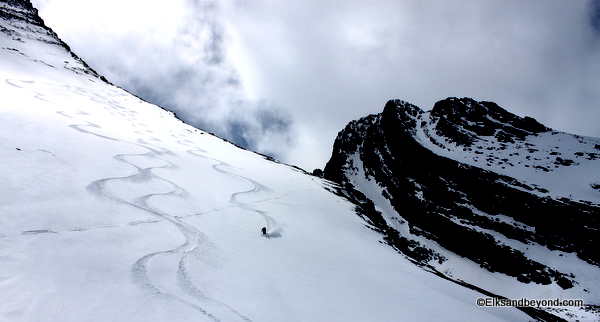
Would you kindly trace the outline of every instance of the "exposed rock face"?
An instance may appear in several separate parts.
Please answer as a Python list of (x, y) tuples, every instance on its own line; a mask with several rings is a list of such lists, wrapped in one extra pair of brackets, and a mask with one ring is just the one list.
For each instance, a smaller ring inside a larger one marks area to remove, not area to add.
[(444, 262), (448, 257), (457, 255), (473, 262), (489, 272), (498, 272), (513, 277), (521, 283), (552, 284), (568, 289), (579, 283), (576, 271), (566, 262), (559, 264), (547, 256), (539, 256), (529, 252), (530, 244), (547, 251), (561, 261), (564, 253), (573, 255), (593, 266), (600, 265), (600, 205), (600, 195), (594, 190), (600, 175), (599, 140), (553, 131), (529, 117), (522, 118), (510, 113), (491, 102), (480, 102), (467, 98), (449, 98), (439, 102), (428, 113), (406, 102), (398, 100), (388, 101), (382, 113), (351, 122), (337, 137), (332, 156), (324, 170), (324, 177), (340, 184), (343, 193), (360, 204), (359, 211), (372, 226), (383, 233), (387, 242), (420, 264), (444, 268)]
[[(69, 53), (76, 64), (63, 67), (78, 73), (83, 73), (99, 79), (106, 83), (109, 83), (104, 76), (100, 75), (73, 52), (67, 44), (61, 40), (53, 30), (45, 25), (44, 21), (39, 17), (37, 8), (36, 10), (29, 0), (0, 0), (0, 31), (8, 36), (8, 38), (19, 43), (24, 44), (28, 42), (41, 42), (61, 47)], [(24, 52), (23, 49), (28, 47), (18, 46), (12, 47), (3, 47), (2, 49), (10, 50), (33, 60), (39, 61), (34, 52)], [(52, 67), (58, 67), (48, 62), (40, 61)]]
[(2, 9), (0, 12), (1, 17), (6, 20), (11, 20), (15, 19), (24, 21), (34, 25), (41, 26), (45, 26), (43, 21), (38, 15), (38, 11), (33, 6), (30, 1), (26, 0), (2, 0), (0, 2), (2, 5)]
[(521, 118), (508, 112), (492, 102), (477, 102), (471, 99), (465, 98), (462, 99), (450, 98), (436, 103), (430, 113), (431, 117), (438, 119), (435, 128), (437, 134), (448, 138), (455, 142), (465, 146), (471, 146), (478, 136), (494, 136), (499, 142), (506, 142), (515, 143), (515, 140), (523, 140), (526, 136), (550, 130), (530, 117)]

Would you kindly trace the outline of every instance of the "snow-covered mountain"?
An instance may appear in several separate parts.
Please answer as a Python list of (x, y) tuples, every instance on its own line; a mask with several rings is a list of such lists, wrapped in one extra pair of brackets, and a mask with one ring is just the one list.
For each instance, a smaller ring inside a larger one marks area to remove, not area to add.
[[(85, 64), (44, 24), (29, 1), (0, 0), (0, 156), (0, 321), (249, 321), (351, 321), (446, 320), (525, 321), (535, 318), (553, 320), (544, 310), (477, 307), (477, 299), (495, 293), (506, 296), (584, 298), (588, 304), (597, 304), (597, 267), (579, 259), (576, 255), (563, 250), (564, 260), (555, 265), (546, 264), (577, 284), (560, 294), (557, 282), (532, 289), (519, 283), (500, 284), (513, 279), (475, 269), (476, 265), (437, 248), (455, 266), (457, 277), (482, 288), (466, 287), (437, 274), (431, 267), (417, 265), (381, 241), (390, 237), (379, 232), (384, 227), (368, 220), (364, 201), (339, 196), (339, 186), (242, 148), (181, 122), (170, 112), (148, 103), (113, 85)], [(598, 318), (595, 312), (573, 309), (556, 313), (563, 317)], [(583, 165), (591, 150), (580, 150), (584, 155), (573, 161)], [(571, 268), (580, 268), (589, 280), (582, 279), (579, 271), (570, 276)], [(535, 249), (544, 257), (543, 246), (536, 239)], [(477, 274), (467, 280), (462, 274)], [(509, 221), (508, 215), (498, 217)]]
[(361, 204), (362, 216), (386, 236), (386, 242), (419, 264), (457, 282), (474, 286), (512, 298), (527, 297), (532, 298), (549, 297), (584, 299), (590, 306), (600, 303), (600, 140), (551, 130), (529, 117), (522, 118), (508, 112), (491, 102), (478, 102), (469, 98), (449, 98), (438, 102), (429, 113), (404, 101), (392, 100), (387, 103), (382, 113), (351, 122), (337, 137), (332, 156), (325, 169), (324, 176), (342, 185), (342, 193)]

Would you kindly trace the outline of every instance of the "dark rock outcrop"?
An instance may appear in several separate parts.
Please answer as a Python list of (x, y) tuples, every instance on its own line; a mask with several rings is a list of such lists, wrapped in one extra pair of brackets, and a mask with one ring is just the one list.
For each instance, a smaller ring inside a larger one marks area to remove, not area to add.
[[(510, 113), (491, 102), (480, 102), (467, 98), (449, 98), (437, 103), (429, 113), (401, 100), (389, 100), (381, 114), (371, 115), (350, 123), (337, 137), (332, 156), (324, 170), (325, 178), (339, 183), (344, 194), (359, 204), (359, 212), (374, 228), (385, 235), (384, 239), (402, 253), (423, 265), (432, 260), (444, 261), (444, 254), (437, 254), (427, 246), (399, 233), (392, 223), (407, 224), (411, 235), (423, 237), (462, 257), (469, 259), (490, 272), (499, 272), (515, 278), (524, 283), (557, 284), (564, 289), (572, 287), (575, 282), (571, 273), (565, 273), (530, 258), (522, 252), (500, 241), (496, 234), (523, 244), (536, 243), (549, 249), (572, 253), (592, 265), (600, 265), (600, 254), (597, 250), (600, 245), (600, 207), (592, 203), (540, 195), (549, 190), (515, 178), (439, 155), (424, 145), (418, 133), (436, 132), (428, 137), (431, 142), (446, 150), (459, 149), (475, 155), (469, 148), (481, 140), (493, 141), (505, 148), (517, 143), (524, 144), (525, 138), (552, 131), (530, 117), (522, 118)], [(395, 218), (376, 210), (367, 196), (375, 192), (387, 199), (399, 217)], [(381, 192), (362, 191), (357, 181), (376, 181)]]

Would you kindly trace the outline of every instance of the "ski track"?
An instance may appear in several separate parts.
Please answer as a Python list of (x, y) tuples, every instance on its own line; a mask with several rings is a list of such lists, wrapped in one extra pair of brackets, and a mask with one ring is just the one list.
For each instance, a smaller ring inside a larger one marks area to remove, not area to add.
[[(82, 110), (71, 112), (58, 110), (57, 114), (74, 120), (78, 123), (68, 125), (74, 130), (108, 140), (128, 144), (146, 149), (146, 153), (117, 154), (112, 158), (135, 168), (135, 172), (129, 176), (101, 178), (92, 182), (87, 186), (88, 191), (109, 198), (115, 202), (135, 207), (153, 215), (155, 219), (133, 221), (123, 224), (102, 225), (86, 227), (77, 227), (61, 230), (36, 229), (24, 231), (16, 235), (4, 235), (0, 238), (10, 237), (21, 235), (54, 234), (66, 231), (79, 232), (94, 229), (103, 229), (154, 223), (166, 221), (176, 227), (186, 239), (184, 243), (172, 249), (158, 251), (147, 254), (136, 261), (131, 268), (131, 281), (147, 293), (167, 301), (183, 303), (212, 321), (221, 321), (220, 317), (202, 307), (207, 305), (211, 307), (227, 320), (250, 320), (226, 304), (212, 297), (195, 285), (188, 267), (188, 258), (191, 253), (216, 251), (216, 247), (203, 233), (194, 227), (180, 220), (182, 219), (234, 207), (257, 213), (264, 219), (268, 232), (267, 237), (282, 237), (279, 232), (271, 233), (277, 222), (267, 213), (239, 200), (238, 196), (259, 193), (272, 192), (272, 190), (256, 181), (226, 170), (232, 166), (206, 155), (207, 151), (196, 146), (184, 136), (172, 135), (180, 145), (190, 147), (189, 154), (216, 162), (212, 167), (214, 171), (251, 184), (251, 189), (232, 193), (228, 204), (206, 212), (183, 216), (174, 216), (157, 208), (150, 203), (153, 197), (170, 196), (185, 199), (189, 195), (187, 191), (173, 182), (155, 174), (153, 169), (177, 169), (177, 165), (164, 159), (163, 156), (175, 156), (172, 151), (140, 139), (135, 142), (130, 142), (94, 132), (102, 129), (101, 126), (80, 118), (92, 115)], [(41, 85), (50, 86), (54, 89), (65, 90), (86, 97), (114, 115), (125, 117), (134, 127), (147, 125), (140, 123), (135, 124), (137, 112), (121, 106), (118, 102), (76, 86), (39, 83), (32, 81), (10, 80), (5, 81), (12, 86), (33, 92), (36, 99), (51, 103), (44, 94), (27, 88), (28, 86)], [(151, 277), (151, 261), (162, 256), (179, 256), (179, 266), (174, 270), (179, 289), (204, 305), (200, 305), (170, 292), (158, 281)], [(172, 187), (171, 192), (149, 193), (129, 200), (113, 192), (110, 188), (110, 183), (141, 183), (156, 180), (166, 183)], [(131, 159), (140, 157), (163, 161), (164, 165), (145, 167), (137, 166)], [(154, 134), (150, 129), (133, 131), (141, 136)], [(256, 201), (254, 203), (281, 198), (293, 192)], [(103, 94), (110, 96), (124, 96), (103, 90)], [(147, 139), (161, 143), (159, 138), (151, 137)]]
[[(187, 144), (192, 142), (186, 140), (180, 140), (178, 143), (185, 146), (191, 147), (196, 149), (186, 151), (190, 154), (217, 162), (218, 163), (211, 166), (216, 171), (223, 174), (251, 184), (252, 188), (248, 190), (237, 192), (231, 195), (229, 203), (234, 206), (246, 210), (255, 212), (260, 215), (265, 219), (267, 231), (270, 232), (277, 224), (275, 220), (264, 211), (251, 207), (248, 203), (244, 203), (238, 200), (239, 195), (256, 193), (267, 192), (272, 192), (272, 190), (256, 181), (240, 175), (227, 171), (221, 168), (229, 168), (232, 166), (222, 161), (197, 153), (206, 153), (206, 151)], [(274, 234), (270, 237), (280, 237), (279, 233)], [(283, 197), (283, 195), (273, 198), (269, 198), (269, 200)]]
[[(251, 321), (249, 319), (219, 300), (213, 298), (195, 285), (188, 267), (188, 255), (197, 252), (208, 252), (216, 250), (216, 246), (200, 231), (194, 227), (182, 221), (177, 217), (161, 210), (151, 204), (151, 199), (155, 197), (168, 196), (178, 197), (184, 199), (189, 195), (187, 191), (173, 182), (154, 173), (153, 169), (176, 169), (177, 165), (162, 158), (162, 156), (175, 155), (172, 151), (139, 139), (135, 142), (129, 142), (94, 132), (94, 130), (102, 130), (101, 126), (72, 115), (90, 116), (89, 113), (80, 110), (72, 114), (64, 111), (55, 111), (59, 115), (85, 123), (68, 125), (75, 130), (104, 139), (132, 145), (146, 149), (147, 153), (121, 154), (114, 155), (114, 159), (127, 164), (135, 168), (136, 172), (128, 176), (103, 178), (92, 182), (87, 186), (88, 191), (104, 196), (116, 202), (138, 208), (155, 216), (155, 220), (136, 221), (125, 224), (134, 225), (167, 221), (178, 229), (186, 239), (184, 243), (172, 249), (158, 251), (147, 254), (136, 261), (131, 268), (131, 281), (147, 293), (168, 302), (177, 302), (183, 304), (212, 321), (220, 321), (221, 319)], [(179, 289), (193, 298), (194, 302), (174, 294), (164, 287), (159, 281), (152, 277), (151, 270), (152, 261), (163, 256), (179, 256), (179, 263), (174, 270)], [(164, 182), (172, 187), (170, 192), (150, 193), (129, 200), (111, 191), (110, 186), (111, 182), (137, 183), (155, 180)], [(64, 89), (83, 96), (99, 104), (112, 114), (127, 117), (127, 121), (134, 122), (136, 112), (122, 106), (116, 101), (108, 100), (103, 96), (79, 87), (41, 83), (39, 84), (59, 89)], [(15, 87), (33, 92), (34, 98), (49, 102), (42, 93), (25, 88), (29, 85), (37, 85), (34, 81), (7, 80), (6, 83)], [(134, 157), (150, 158), (163, 161), (165, 164), (159, 166), (141, 167), (129, 160)], [(52, 234), (60, 231), (39, 229), (24, 231), (19, 235)], [(96, 228), (110, 228), (121, 227), (125, 225), (103, 225), (93, 227), (68, 229), (68, 231), (83, 231)], [(220, 312), (218, 316), (203, 307), (208, 305), (212, 311)], [(215, 170), (226, 174), (230, 173), (212, 166)], [(195, 151), (206, 153), (205, 150), (195, 147)], [(140, 130), (134, 132), (139, 135), (143, 135)], [(161, 142), (156, 138), (152, 137), (150, 140)], [(116, 93), (104, 92), (110, 96)], [(229, 174), (237, 178), (244, 177)], [(153, 133), (149, 129), (145, 133)], [(140, 127), (146, 125), (138, 123)], [(257, 190), (253, 190), (243, 193), (247, 193)], [(10, 236), (0, 236), (2, 238)], [(120, 96), (125, 94), (116, 94)]]

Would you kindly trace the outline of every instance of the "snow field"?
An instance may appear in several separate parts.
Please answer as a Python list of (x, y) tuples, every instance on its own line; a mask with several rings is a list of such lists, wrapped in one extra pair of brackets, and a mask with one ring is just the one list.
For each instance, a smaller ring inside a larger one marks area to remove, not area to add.
[[(367, 227), (347, 201), (324, 189), (330, 184), (285, 165), (274, 163), (180, 122), (165, 111), (70, 67), (78, 64), (61, 48), (29, 39), (22, 43), (2, 38), (0, 81), (1, 104), (0, 133), (0, 173), (4, 182), (0, 189), (0, 319), (12, 321), (99, 321), (116, 320), (139, 321), (190, 320), (219, 321), (308, 321), (487, 320), (528, 320), (527, 316), (514, 308), (490, 309), (476, 307), (475, 300), (482, 295), (444, 280), (413, 265), (388, 246), (379, 243), (381, 236)], [(259, 234), (262, 227), (269, 228), (266, 237)]]

